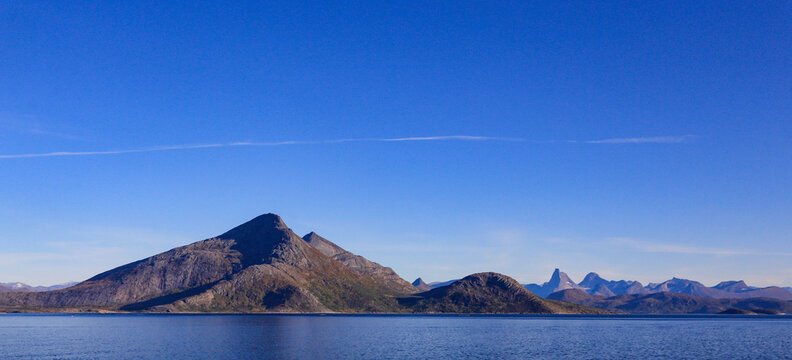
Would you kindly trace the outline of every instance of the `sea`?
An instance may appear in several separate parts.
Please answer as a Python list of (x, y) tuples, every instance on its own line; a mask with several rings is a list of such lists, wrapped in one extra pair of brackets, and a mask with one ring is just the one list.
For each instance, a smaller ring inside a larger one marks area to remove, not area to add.
[(70, 314), (0, 314), (0, 359), (792, 359), (792, 317), (727, 315), (709, 316), (564, 316), (434, 315), (248, 315)]

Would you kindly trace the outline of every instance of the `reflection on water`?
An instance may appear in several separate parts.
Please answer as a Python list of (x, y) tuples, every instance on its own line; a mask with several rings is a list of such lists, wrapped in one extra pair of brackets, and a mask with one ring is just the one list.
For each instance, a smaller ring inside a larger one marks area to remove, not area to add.
[(564, 359), (607, 358), (792, 358), (792, 318), (788, 317), (525, 317), (387, 316), (294, 316), (248, 315), (0, 315), (0, 359), (48, 358), (53, 359), (181, 359), (194, 358), (217, 359), (332, 359), (347, 358), (380, 359), (450, 358), (461, 359), (495, 358), (499, 359), (546, 358)]

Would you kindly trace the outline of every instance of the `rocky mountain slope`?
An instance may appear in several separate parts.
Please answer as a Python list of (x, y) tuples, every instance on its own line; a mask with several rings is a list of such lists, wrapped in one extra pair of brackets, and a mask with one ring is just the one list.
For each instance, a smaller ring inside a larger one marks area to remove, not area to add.
[(394, 297), (411, 293), (396, 291), (324, 254), (292, 232), (277, 215), (266, 213), (219, 236), (185, 246), (113, 269), (67, 289), (36, 293), (0, 293), (0, 305), (26, 307), (81, 307), (90, 306), (129, 310), (182, 311), (284, 311), (307, 312), (342, 311), (396, 311), (400, 309)]
[(305, 241), (324, 254), (340, 262), (355, 271), (371, 277), (383, 286), (391, 290), (395, 293), (413, 293), (419, 290), (403, 279), (394, 271), (389, 267), (385, 267), (375, 262), (370, 261), (363, 257), (352, 253), (344, 249), (313, 232), (302, 237)]
[(449, 285), (437, 288), (408, 297), (399, 298), (399, 303), (415, 312), (446, 313), (520, 313), (543, 314), (602, 314), (607, 312), (602, 310), (573, 304), (565, 302), (542, 299), (526, 289), (514, 279), (498, 273), (477, 273), (454, 282)]
[(418, 289), (402, 279), (391, 269), (349, 252), (314, 233), (299, 238), (276, 214), (266, 214), (257, 217), (218, 236), (181, 247), (101, 273), (86, 281), (65, 289), (42, 292), (9, 292), (0, 294), (0, 309), (15, 311), (104, 311), (108, 310), (170, 312), (456, 312), (482, 313), (601, 313), (605, 311), (564, 302), (541, 299), (507, 276), (489, 273), (471, 275), (448, 286), (417, 294)]

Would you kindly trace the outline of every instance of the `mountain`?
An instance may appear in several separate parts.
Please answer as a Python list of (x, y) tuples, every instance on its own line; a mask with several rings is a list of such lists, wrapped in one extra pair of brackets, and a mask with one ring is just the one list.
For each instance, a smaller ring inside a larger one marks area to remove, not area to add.
[(668, 292), (692, 295), (718, 299), (730, 299), (737, 298), (742, 299), (763, 297), (772, 298), (783, 300), (792, 300), (792, 294), (782, 288), (773, 286), (762, 288), (757, 288), (749, 286), (743, 281), (728, 281), (722, 282), (713, 287), (708, 287), (698, 282), (685, 279), (674, 278), (659, 284), (651, 284), (647, 285), (647, 289), (651, 292)]
[(579, 289), (590, 295), (609, 297), (623, 295), (644, 294), (666, 292), (718, 299), (743, 299), (764, 297), (782, 300), (792, 300), (792, 292), (786, 289), (774, 286), (760, 288), (749, 286), (743, 281), (724, 281), (713, 287), (708, 287), (699, 282), (675, 277), (661, 283), (651, 283), (646, 286), (637, 281), (620, 280), (616, 281), (605, 280), (592, 271), (578, 284), (574, 283), (566, 274), (556, 269), (550, 280), (542, 285), (531, 284), (525, 285), (527, 289), (543, 297), (562, 290), (571, 289)]
[(66, 289), (45, 292), (7, 293), (0, 294), (0, 305), (23, 307), (99, 307), (111, 309), (159, 311), (264, 311), (297, 312), (360, 311), (376, 312), (400, 310), (394, 297), (410, 293), (396, 291), (324, 254), (298, 236), (276, 214), (266, 214), (257, 217), (218, 236), (181, 247), (101, 273), (86, 281)]
[(437, 288), (411, 296), (400, 298), (399, 301), (402, 305), (411, 309), (415, 312), (446, 313), (520, 313), (543, 314), (602, 314), (608, 312), (565, 302), (542, 299), (525, 288), (515, 280), (505, 275), (490, 272), (470, 275), (449, 285)]
[(670, 280), (657, 284), (650, 283), (646, 287), (651, 293), (662, 292), (668, 292), (713, 298), (722, 297), (724, 296), (718, 296), (725, 292), (720, 290), (707, 287), (699, 282), (675, 277)]
[(725, 281), (718, 284), (713, 287), (715, 289), (721, 290), (729, 292), (741, 292), (748, 291), (754, 289), (754, 288), (747, 285), (744, 281), (740, 280), (741, 281)]
[(497, 312), (532, 313), (600, 313), (604, 311), (569, 303), (541, 299), (520, 286), (516, 281), (503, 275), (488, 273), (469, 276), (448, 286), (416, 294), (417, 289), (402, 279), (392, 270), (349, 252), (314, 233), (299, 238), (276, 214), (266, 214), (257, 217), (218, 236), (173, 249), (102, 273), (69, 288), (42, 292), (7, 292), (0, 294), (0, 307), (5, 311), (100, 311), (109, 310), (163, 312), (462, 312), (480, 313)]
[(419, 277), (412, 284), (414, 287), (421, 291), (427, 291), (433, 289), (433, 287), (427, 284)]
[(432, 288), (436, 288), (446, 286), (451, 284), (459, 280), (460, 279), (452, 279), (454, 280), (450, 280), (442, 282), (432, 282), (427, 285), (431, 286)]
[(629, 294), (639, 294), (648, 292), (639, 281), (628, 281), (624, 280), (616, 281), (609, 281), (602, 278), (596, 273), (590, 272), (579, 285), (582, 288), (588, 293), (592, 295), (600, 295), (608, 297), (609, 296)]
[(71, 282), (49, 286), (32, 286), (19, 282), (14, 283), (0, 283), (0, 293), (5, 292), (17, 292), (32, 291), (36, 292), (57, 290), (66, 288), (77, 284), (77, 282)]
[(548, 299), (570, 302), (581, 305), (604, 309), (615, 312), (638, 314), (671, 314), (706, 313), (713, 314), (734, 311), (729, 309), (736, 309), (756, 313), (772, 314), (781, 313), (792, 313), (792, 302), (768, 298), (734, 299), (717, 299), (678, 293), (664, 292), (645, 294), (622, 295), (610, 297), (596, 296), (590, 295), (579, 289), (568, 289), (548, 295)]
[(539, 296), (545, 297), (552, 293), (563, 290), (570, 289), (579, 289), (580, 287), (575, 282), (570, 279), (566, 273), (560, 271), (556, 268), (551, 276), (550, 280), (542, 285), (532, 284), (523, 285), (525, 288)]
[(369, 276), (383, 286), (391, 290), (395, 293), (413, 293), (419, 290), (402, 278), (394, 271), (390, 268), (371, 261), (361, 256), (352, 253), (344, 249), (313, 232), (302, 237), (305, 241), (324, 254), (340, 262), (358, 273)]

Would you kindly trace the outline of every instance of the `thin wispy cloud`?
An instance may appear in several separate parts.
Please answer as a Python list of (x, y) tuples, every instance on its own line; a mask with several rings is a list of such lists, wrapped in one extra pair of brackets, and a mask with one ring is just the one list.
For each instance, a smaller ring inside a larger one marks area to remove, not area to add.
[(418, 142), (441, 141), (506, 141), (515, 142), (524, 141), (526, 139), (516, 138), (456, 135), (448, 136), (414, 137), (390, 138), (352, 138), (325, 140), (309, 141), (300, 140), (292, 141), (266, 142), (241, 142), (198, 144), (175, 145), (127, 149), (99, 151), (65, 151), (41, 153), (15, 154), (10, 154), (0, 155), (0, 159), (11, 159), (30, 158), (49, 157), (82, 156), (111, 155), (167, 151), (214, 148), (241, 147), (268, 147), (296, 145), (334, 144), (343, 143), (366, 142)]
[(792, 256), (791, 252), (761, 251), (723, 248), (707, 247), (691, 246), (679, 244), (656, 242), (626, 238), (611, 238), (606, 241), (607, 245), (620, 246), (643, 252), (652, 253), (668, 253), (677, 254), (700, 255), (731, 256)]
[[(389, 138), (350, 138), (323, 140), (300, 140), (269, 142), (238, 142), (218, 143), (173, 145), (127, 149), (92, 151), (64, 151), (37, 153), (15, 154), (0, 154), (0, 159), (13, 159), (53, 157), (89, 156), (126, 154), (213, 148), (244, 147), (268, 147), (283, 146), (352, 143), (373, 142), (422, 142), (445, 141), (465, 141), (482, 142), (487, 141), (510, 142), (528, 142), (538, 144), (553, 143), (557, 141), (530, 141), (524, 138), (512, 137), (496, 137), (461, 135), (448, 135), (444, 136), (411, 137)], [(674, 137), (625, 138), (583, 141), (583, 143), (594, 144), (615, 143), (676, 143), (688, 141), (692, 136)], [(573, 143), (578, 141), (567, 141)]]
[(51, 127), (38, 120), (36, 116), (27, 114), (21, 114), (6, 112), (0, 112), (0, 131), (9, 131), (20, 134), (27, 134), (62, 138), (72, 140), (81, 140), (81, 138), (75, 135), (55, 130)]
[(591, 140), (584, 142), (591, 144), (634, 144), (657, 143), (682, 143), (691, 141), (696, 137), (691, 135), (685, 135), (683, 136), (668, 136), (646, 137), (620, 138), (614, 138), (595, 140)]

